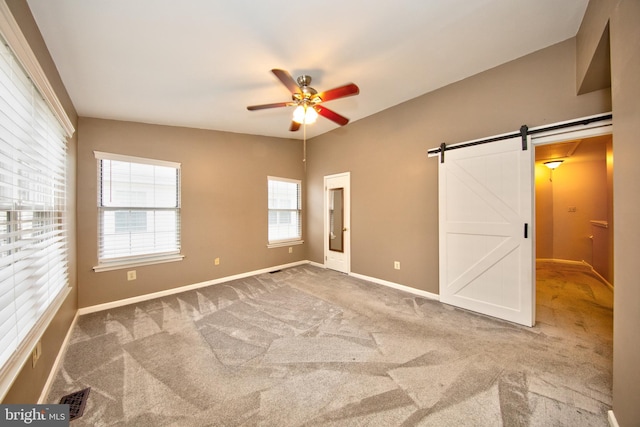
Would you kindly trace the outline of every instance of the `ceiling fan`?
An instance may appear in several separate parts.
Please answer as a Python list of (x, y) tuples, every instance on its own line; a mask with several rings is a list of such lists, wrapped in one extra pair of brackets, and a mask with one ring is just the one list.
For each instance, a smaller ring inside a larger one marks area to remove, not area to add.
[(290, 131), (297, 131), (303, 123), (309, 124), (314, 122), (318, 115), (322, 116), (342, 126), (346, 125), (349, 121), (349, 119), (319, 104), (329, 101), (358, 94), (359, 90), (358, 86), (352, 83), (348, 84), (326, 91), (318, 93), (315, 89), (309, 86), (311, 82), (311, 77), (307, 75), (301, 75), (295, 81), (287, 71), (279, 69), (272, 69), (271, 71), (286, 87), (292, 94), (292, 101), (250, 106), (246, 108), (251, 111), (273, 108), (291, 106), (296, 106), (293, 119), (290, 127)]

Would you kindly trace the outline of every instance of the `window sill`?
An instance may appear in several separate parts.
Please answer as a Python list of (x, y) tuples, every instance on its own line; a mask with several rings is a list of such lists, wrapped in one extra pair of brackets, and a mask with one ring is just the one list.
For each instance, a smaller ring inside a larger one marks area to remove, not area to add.
[(185, 255), (177, 254), (160, 257), (151, 258), (136, 260), (137, 261), (132, 260), (124, 262), (116, 263), (101, 264), (93, 267), (94, 272), (102, 272), (123, 269), (142, 266), (171, 262), (182, 261)]
[(267, 244), (267, 248), (274, 248), (290, 246), (299, 245), (304, 244), (304, 240), (295, 240), (291, 241), (282, 241), (270, 243)]

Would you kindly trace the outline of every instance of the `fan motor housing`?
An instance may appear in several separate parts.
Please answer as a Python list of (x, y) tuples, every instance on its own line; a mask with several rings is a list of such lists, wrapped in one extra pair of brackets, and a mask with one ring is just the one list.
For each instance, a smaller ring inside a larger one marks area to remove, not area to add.
[(320, 97), (316, 97), (318, 92), (313, 88), (309, 86), (312, 80), (311, 76), (305, 75), (300, 75), (296, 80), (301, 92), (292, 94), (292, 99), (299, 102), (303, 101), (316, 103), (321, 101)]
[(305, 75), (301, 75), (296, 80), (298, 85), (302, 88), (302, 87), (309, 86), (312, 80), (311, 76)]

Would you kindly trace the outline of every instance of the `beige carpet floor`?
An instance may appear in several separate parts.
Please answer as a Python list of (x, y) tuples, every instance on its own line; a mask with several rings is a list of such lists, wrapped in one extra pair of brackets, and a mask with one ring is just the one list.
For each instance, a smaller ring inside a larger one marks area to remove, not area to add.
[(608, 426), (606, 413), (611, 404), (612, 354), (612, 292), (584, 266), (539, 263), (537, 271), (537, 325), (532, 328), (520, 327), (324, 269), (305, 265), (80, 317), (47, 399), (54, 404), (64, 395), (91, 386), (91, 391), (83, 417), (71, 423), (77, 426)]

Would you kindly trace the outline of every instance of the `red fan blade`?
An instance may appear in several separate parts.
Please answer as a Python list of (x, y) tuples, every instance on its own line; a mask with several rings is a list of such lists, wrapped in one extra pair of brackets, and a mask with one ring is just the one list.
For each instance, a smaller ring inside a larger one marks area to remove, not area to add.
[(301, 126), (301, 124), (294, 121), (293, 122), (292, 120), (291, 125), (289, 130), (293, 132), (296, 131), (298, 131)]
[(319, 93), (318, 95), (322, 100), (324, 102), (345, 97), (351, 96), (359, 94), (359, 89), (357, 85), (352, 83), (339, 87), (323, 92)]
[(318, 114), (328, 119), (333, 121), (339, 125), (342, 126), (346, 125), (349, 121), (349, 119), (321, 105), (316, 105), (313, 107), (317, 112)]
[(292, 94), (301, 93), (300, 88), (296, 82), (288, 72), (284, 70), (278, 69), (271, 69), (272, 73), (283, 83)]
[(275, 103), (259, 105), (249, 106), (246, 108), (251, 111), (265, 109), (281, 107), (284, 107), (292, 105), (296, 105), (295, 103), (291, 102), (278, 102), (280, 103)]

